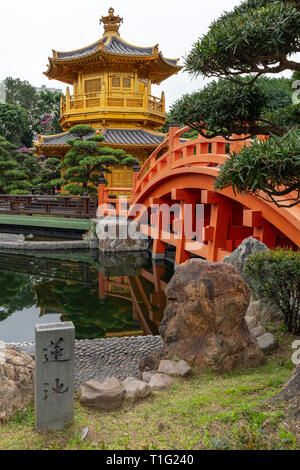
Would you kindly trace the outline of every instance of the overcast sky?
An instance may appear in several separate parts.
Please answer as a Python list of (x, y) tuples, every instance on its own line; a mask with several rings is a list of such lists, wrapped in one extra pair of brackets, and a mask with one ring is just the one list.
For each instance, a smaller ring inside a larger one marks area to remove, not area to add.
[[(190, 51), (193, 44), (199, 37), (206, 33), (210, 23), (224, 11), (230, 10), (242, 0), (152, 0), (148, 1), (136, 0), (52, 0), (48, 2), (37, 0), (9, 0), (1, 3), (0, 15), (1, 19), (0, 40), (0, 81), (9, 76), (29, 81), (34, 86), (44, 85), (65, 90), (65, 85), (56, 81), (50, 81), (43, 73), (47, 68), (48, 56), (52, 56), (52, 50), (67, 51), (87, 46), (102, 37), (103, 27), (99, 25), (100, 16), (107, 14), (109, 7), (113, 7), (116, 13), (125, 19), (120, 29), (121, 37), (128, 42), (140, 46), (152, 46), (158, 43), (165, 57), (181, 59), (182, 65), (184, 55)], [(192, 79), (188, 74), (181, 72), (157, 86), (153, 86), (153, 94), (159, 96), (163, 89), (166, 93), (167, 106), (184, 94), (201, 88), (204, 82), (200, 79)]]

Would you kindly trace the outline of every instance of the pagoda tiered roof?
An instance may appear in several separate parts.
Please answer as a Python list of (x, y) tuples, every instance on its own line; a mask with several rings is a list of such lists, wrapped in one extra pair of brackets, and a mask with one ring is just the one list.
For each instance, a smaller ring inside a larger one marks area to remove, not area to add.
[[(104, 143), (108, 145), (125, 146), (140, 146), (144, 147), (147, 146), (156, 147), (164, 141), (166, 136), (161, 133), (148, 131), (143, 129), (123, 129), (108, 128), (104, 129), (95, 129), (95, 133), (87, 136), (84, 138), (85, 140), (96, 134), (101, 134), (105, 137)], [(39, 136), (39, 140), (34, 144), (42, 150), (48, 147), (69, 147), (67, 141), (73, 137), (68, 131), (60, 134), (48, 136)]]
[[(122, 19), (114, 16), (109, 16), (101, 20), (105, 25), (105, 33), (101, 39), (86, 47), (70, 51), (64, 52), (53, 50), (53, 57), (49, 57), (48, 71), (44, 72), (48, 78), (59, 80), (65, 83), (73, 84), (76, 73), (83, 66), (92, 66), (96, 64), (105, 66), (108, 63), (132, 63), (143, 68), (145, 75), (154, 83), (158, 84), (167, 78), (180, 71), (182, 67), (178, 65), (179, 59), (173, 59), (165, 58), (159, 50), (159, 46), (145, 47), (136, 46), (129, 43), (122, 39), (119, 35), (118, 29)], [(118, 19), (118, 22), (112, 26), (107, 23), (107, 18)]]

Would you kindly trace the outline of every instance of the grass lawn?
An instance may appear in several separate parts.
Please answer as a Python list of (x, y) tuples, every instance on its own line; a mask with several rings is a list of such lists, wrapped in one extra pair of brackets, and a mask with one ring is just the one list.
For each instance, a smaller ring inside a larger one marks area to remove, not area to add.
[[(152, 397), (135, 404), (124, 404), (120, 410), (110, 412), (81, 408), (77, 396), (75, 410), (75, 422), (62, 432), (37, 434), (34, 428), (34, 412), (32, 406), (23, 412), (19, 412), (5, 424), (0, 425), (0, 449), (82, 449), (127, 450), (142, 449), (149, 450), (232, 449), (300, 449), (300, 427), (287, 417), (286, 403), (269, 404), (268, 399), (278, 392), (289, 377), (294, 367), (291, 360), (293, 336), (288, 334), (278, 325), (268, 327), (276, 336), (281, 348), (274, 354), (266, 359), (262, 367), (235, 371), (221, 375), (211, 372), (202, 373), (196, 369), (188, 379), (180, 379), (166, 392), (155, 393)], [(90, 430), (85, 440), (81, 441), (81, 433), (86, 426)]]

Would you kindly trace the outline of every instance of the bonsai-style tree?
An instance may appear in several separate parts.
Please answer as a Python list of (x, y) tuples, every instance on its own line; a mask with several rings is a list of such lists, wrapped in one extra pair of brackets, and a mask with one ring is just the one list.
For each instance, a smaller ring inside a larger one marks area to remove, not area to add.
[(16, 147), (4, 138), (0, 136), (0, 192), (3, 194), (26, 194), (30, 193), (32, 186), (30, 179), (30, 171), (26, 166), (21, 164), (18, 160), (20, 158), (26, 159), (26, 155), (24, 155), (23, 151), (18, 152)]
[(37, 194), (53, 194), (56, 186), (55, 182), (60, 180), (60, 171), (58, 168), (61, 162), (59, 158), (53, 157), (49, 157), (46, 161), (44, 165), (40, 165), (40, 170), (38, 176), (33, 180), (34, 192)]
[[(294, 54), (300, 51), (300, 5), (298, 0), (246, 0), (232, 11), (224, 14), (210, 26), (208, 33), (198, 40), (186, 58), (185, 69), (194, 76), (215, 77), (220, 79), (209, 84), (201, 91), (183, 97), (177, 101), (171, 110), (171, 118), (196, 130), (201, 134), (209, 138), (220, 135), (232, 141), (232, 134), (238, 134), (238, 138), (253, 137), (253, 145), (236, 155), (231, 155), (221, 170), (216, 186), (219, 190), (232, 185), (238, 193), (253, 192), (259, 197), (265, 197), (279, 206), (289, 207), (300, 202), (300, 187), (298, 131), (300, 119), (299, 103), (296, 102), (283, 109), (270, 104), (270, 95), (264, 74), (276, 74), (285, 70), (300, 71), (300, 63), (294, 58)], [(265, 135), (270, 137), (266, 143), (259, 143), (254, 139), (258, 135)], [(284, 197), (279, 202), (278, 196)], [(285, 98), (281, 104), (285, 105)]]
[(86, 193), (93, 195), (97, 192), (97, 186), (100, 173), (111, 173), (110, 167), (122, 165), (130, 166), (137, 162), (137, 159), (127, 154), (121, 149), (115, 149), (99, 146), (104, 140), (103, 135), (95, 135), (95, 129), (86, 125), (78, 125), (71, 128), (69, 132), (75, 137), (67, 141), (71, 148), (66, 155), (64, 159), (58, 167), (62, 172), (62, 179), (52, 181), (52, 184), (63, 186), (66, 191), (73, 195), (82, 195)]

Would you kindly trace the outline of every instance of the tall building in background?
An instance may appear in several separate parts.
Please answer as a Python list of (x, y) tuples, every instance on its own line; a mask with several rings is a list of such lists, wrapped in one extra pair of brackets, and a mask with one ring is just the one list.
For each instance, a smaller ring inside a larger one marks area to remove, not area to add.
[(52, 88), (46, 87), (46, 85), (42, 85), (41, 87), (36, 87), (36, 91), (39, 93), (45, 91), (57, 92), (62, 93), (63, 91), (62, 89)]
[[(141, 166), (156, 147), (164, 141), (165, 135), (157, 131), (165, 124), (165, 93), (158, 97), (153, 96), (151, 90), (152, 84), (158, 84), (181, 70), (177, 59), (165, 59), (158, 45), (151, 47), (141, 47), (130, 44), (120, 37), (119, 28), (124, 19), (115, 15), (112, 7), (107, 16), (101, 18), (100, 23), (104, 24), (104, 33), (102, 38), (89, 46), (67, 52), (54, 51), (45, 74), (50, 79), (55, 79), (72, 86), (72, 91), (68, 86), (66, 96), (61, 100), (60, 123), (64, 133), (53, 136), (38, 136), (35, 146), (37, 153), (49, 156), (64, 156), (69, 148), (67, 141), (70, 137), (68, 130), (76, 124), (86, 124), (95, 128), (95, 132), (103, 134), (105, 138), (104, 145), (122, 149), (138, 158)], [(132, 183), (132, 169), (126, 167), (112, 168), (112, 174), (108, 176), (108, 185), (116, 187), (130, 187)]]

